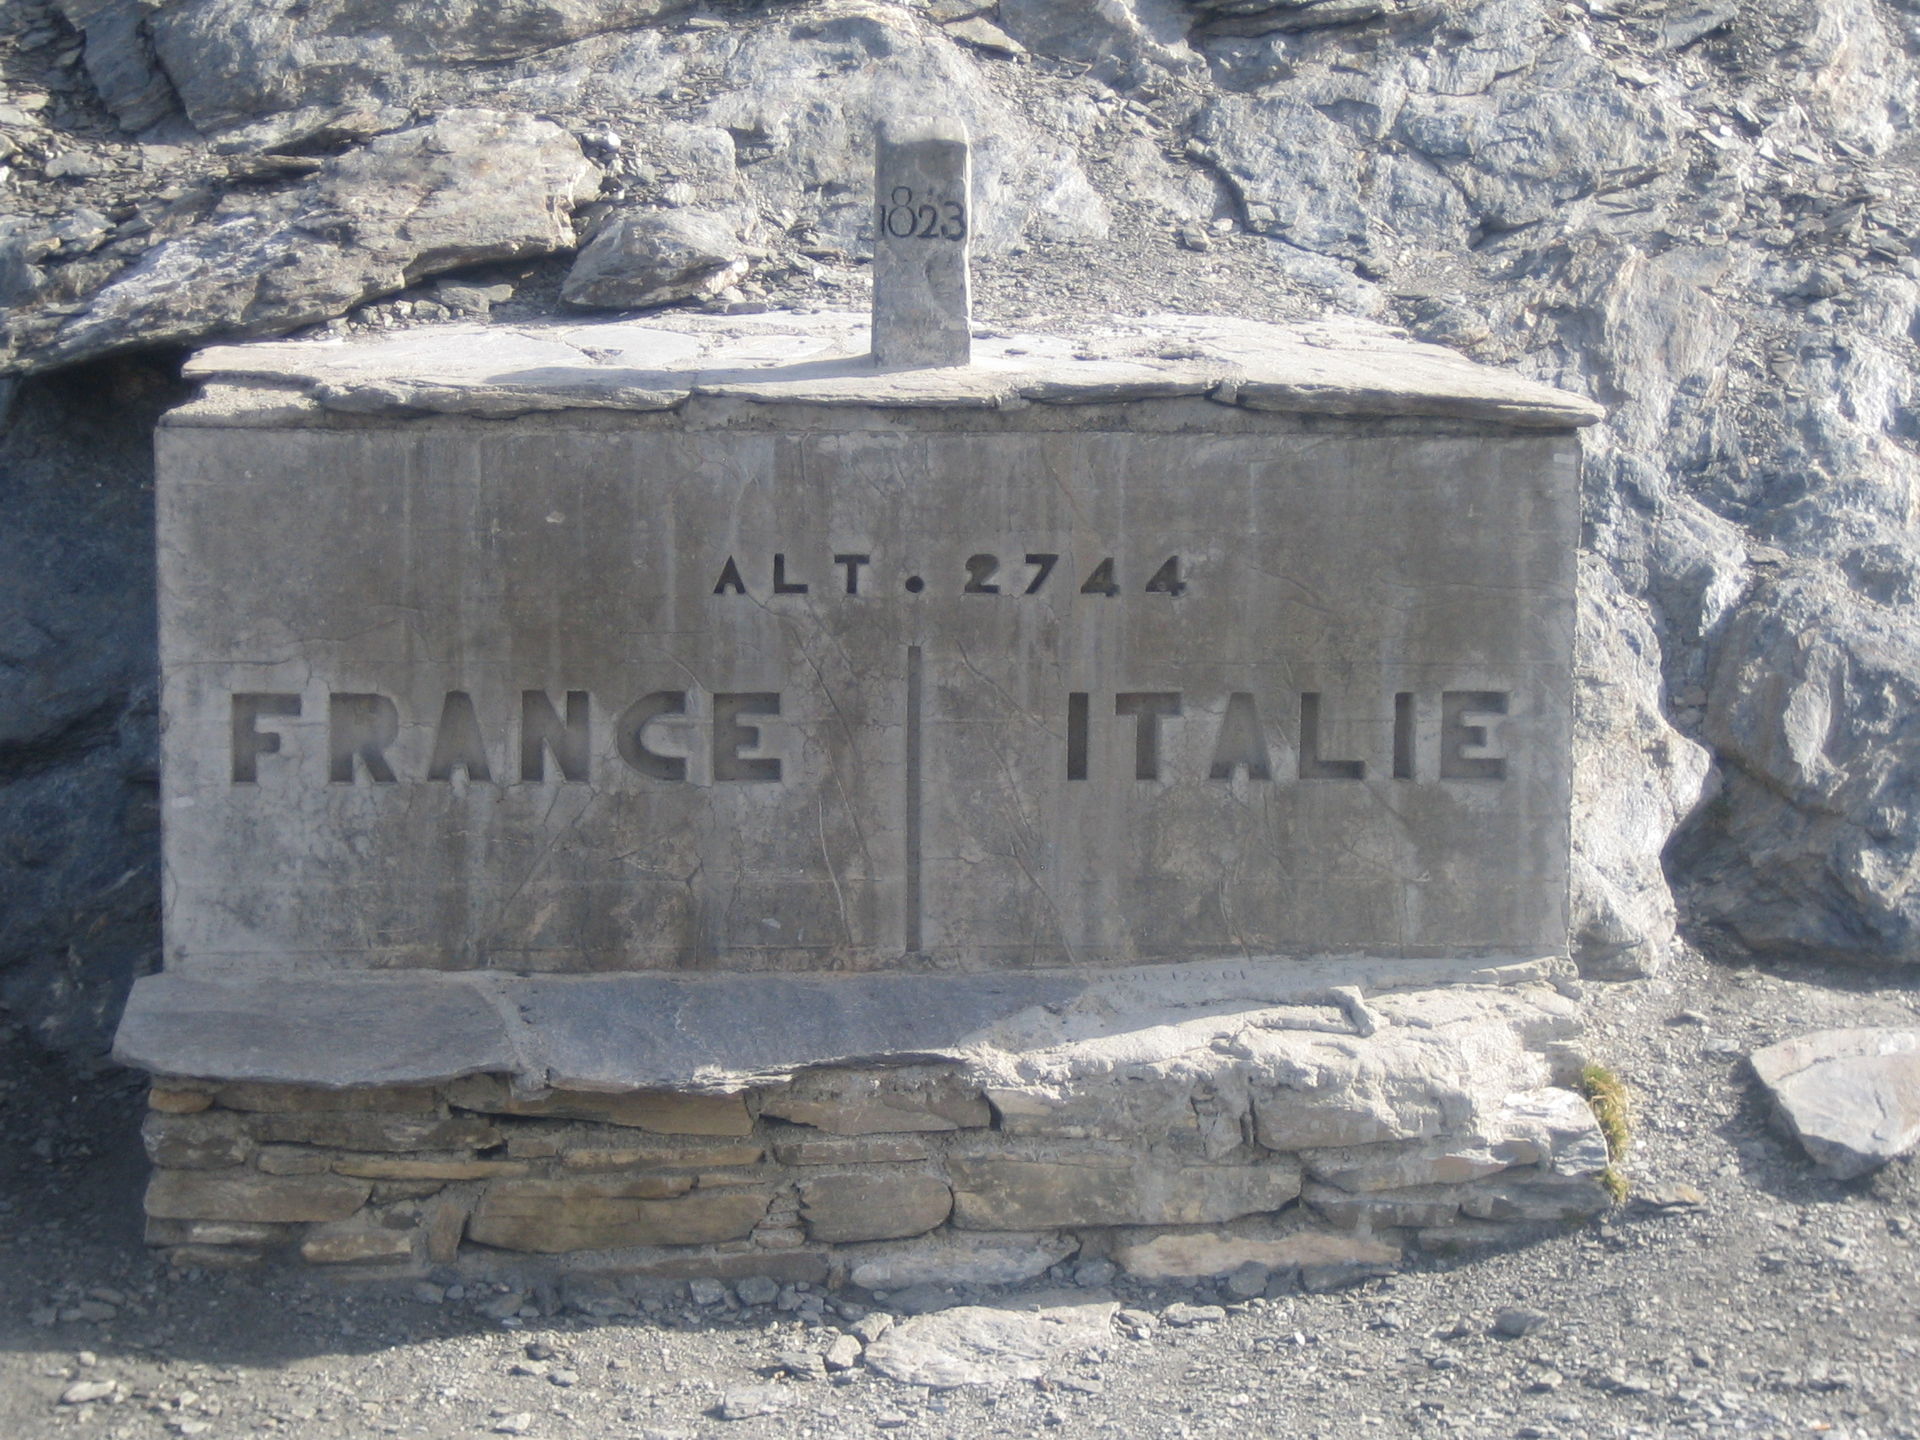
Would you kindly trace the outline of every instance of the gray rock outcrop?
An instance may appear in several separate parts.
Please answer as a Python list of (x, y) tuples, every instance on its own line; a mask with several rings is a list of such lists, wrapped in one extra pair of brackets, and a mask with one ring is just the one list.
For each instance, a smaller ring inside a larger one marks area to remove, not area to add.
[(572, 136), (549, 122), (491, 111), (457, 109), (424, 126), (385, 135), (326, 164), (308, 184), (244, 206), (217, 205), (204, 223), (160, 243), (108, 282), (46, 342), (43, 353), (50, 362), (87, 358), (133, 345), (162, 344), (223, 334), (239, 337), (275, 333), (329, 318), (361, 302), (456, 267), (572, 248), (571, 207), (596, 192), (598, 173)]
[(1868, 961), (1883, 957), (1920, 957), (1920, 831), (1914, 824), (1914, 797), (1920, 794), (1920, 636), (1914, 628), (1915, 557), (1885, 544), (1852, 554), (1853, 573), (1798, 573), (1763, 583), (1733, 617), (1715, 648), (1705, 730), (1726, 775), (1727, 805), (1692, 867), (1701, 898), (1748, 947), (1765, 951), (1808, 952)]

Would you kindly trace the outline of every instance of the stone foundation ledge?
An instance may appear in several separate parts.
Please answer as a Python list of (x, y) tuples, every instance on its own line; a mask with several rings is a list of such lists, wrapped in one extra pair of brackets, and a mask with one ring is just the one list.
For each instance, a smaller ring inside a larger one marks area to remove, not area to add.
[(1193, 1278), (1258, 1268), (1314, 1287), (1395, 1267), (1412, 1247), (1480, 1245), (1606, 1209), (1607, 1147), (1588, 1105), (1570, 1086), (1579, 1066), (1576, 1004), (1525, 967), (1476, 982), (1366, 994), (1355, 985), (1308, 992), (1288, 1001), (1043, 1007), (1002, 1020), (993, 1037), (949, 1058), (816, 1066), (727, 1090), (528, 1088), (523, 1074), (481, 1073), (432, 1083), (344, 1086), (158, 1077), (143, 1133), (155, 1170), (147, 1195), (148, 1239), (183, 1264), (246, 1264), (279, 1254), (357, 1274), (489, 1276), (537, 1267), (599, 1277), (744, 1278), (889, 1290), (926, 1282), (1019, 1283), (1072, 1256), (1103, 1257), (1140, 1279)]

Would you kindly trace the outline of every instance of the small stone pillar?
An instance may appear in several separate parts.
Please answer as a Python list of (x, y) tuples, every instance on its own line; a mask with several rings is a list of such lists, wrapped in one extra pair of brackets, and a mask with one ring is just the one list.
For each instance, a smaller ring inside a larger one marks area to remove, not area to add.
[(875, 237), (872, 351), (881, 368), (965, 365), (971, 360), (969, 261), (972, 227), (970, 147), (966, 131), (957, 120), (942, 120), (884, 123), (877, 138), (875, 177)]

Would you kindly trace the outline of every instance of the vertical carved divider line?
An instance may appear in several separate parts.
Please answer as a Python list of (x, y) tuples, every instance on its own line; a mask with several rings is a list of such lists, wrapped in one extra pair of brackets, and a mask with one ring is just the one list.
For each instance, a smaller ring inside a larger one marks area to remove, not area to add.
[(905, 781), (904, 948), (909, 953), (919, 953), (923, 947), (921, 854), (922, 807), (922, 648), (914, 645), (907, 648), (907, 664), (905, 742)]

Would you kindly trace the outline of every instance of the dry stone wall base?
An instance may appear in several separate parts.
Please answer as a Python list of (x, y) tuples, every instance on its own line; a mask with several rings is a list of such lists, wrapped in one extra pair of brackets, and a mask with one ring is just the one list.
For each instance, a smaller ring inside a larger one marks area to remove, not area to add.
[(1033, 1278), (1075, 1253), (1102, 1257), (1145, 1280), (1222, 1275), (1253, 1265), (1315, 1289), (1382, 1272), (1422, 1245), (1465, 1243), (1585, 1219), (1605, 1208), (1606, 1145), (1584, 1100), (1563, 1085), (1574, 1027), (1570, 1004), (1544, 983), (1525, 982), (1385, 994), (1351, 1006), (1341, 1034), (1321, 1007), (1280, 1006), (1183, 1015), (1018, 1053), (989, 1047), (948, 1064), (825, 1068), (724, 1094), (518, 1092), (503, 1076), (469, 1077), (438, 1086), (346, 1088), (156, 1080), (144, 1138), (156, 1169), (147, 1194), (148, 1240), (182, 1264), (243, 1263), (275, 1253), (350, 1273), (419, 1275), (446, 1268), (482, 1275), (534, 1264), (611, 1277), (769, 1277), (895, 1289), (924, 1282), (1011, 1283)]

